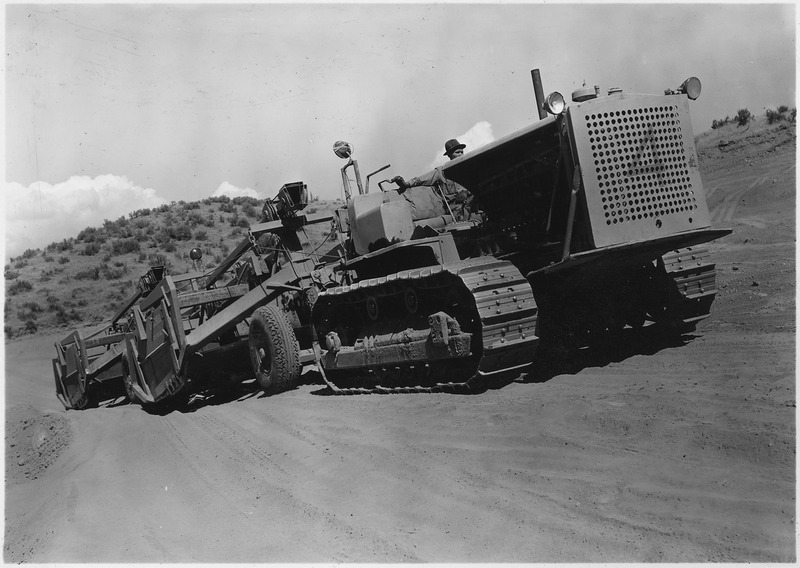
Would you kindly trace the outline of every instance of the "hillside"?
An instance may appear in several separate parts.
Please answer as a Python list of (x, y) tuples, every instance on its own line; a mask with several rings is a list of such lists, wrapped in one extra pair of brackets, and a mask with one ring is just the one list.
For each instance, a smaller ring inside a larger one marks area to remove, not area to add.
[[(105, 221), (102, 227), (87, 227), (77, 235), (49, 245), (43, 249), (29, 250), (9, 262), (4, 268), (6, 289), (4, 330), (6, 339), (61, 329), (67, 332), (75, 328), (105, 323), (136, 290), (137, 281), (152, 265), (165, 266), (172, 275), (192, 271), (191, 250), (197, 246), (203, 253), (203, 268), (212, 270), (245, 238), (250, 225), (260, 222), (262, 203), (255, 199), (239, 197), (232, 199), (222, 196), (195, 202), (178, 202), (152, 209), (140, 209), (114, 221)], [(323, 224), (309, 227), (303, 247), (312, 248), (321, 244), (330, 227)], [(314, 201), (306, 207), (306, 214), (334, 209), (336, 202)]]
[[(246, 237), (248, 226), (259, 221), (262, 203), (255, 199), (219, 197), (195, 202), (179, 202), (153, 209), (138, 210), (114, 221), (107, 221), (100, 227), (88, 227), (75, 236), (50, 245), (43, 250), (28, 250), (5, 266), (6, 295), (4, 328), (6, 339), (60, 329), (66, 330), (105, 323), (134, 291), (137, 280), (152, 265), (164, 265), (174, 275), (192, 270), (189, 251), (196, 246), (202, 250), (204, 267), (214, 267)], [(796, 124), (785, 119), (771, 124), (764, 118), (753, 118), (745, 128), (732, 122), (699, 135), (695, 138), (703, 175), (729, 170), (740, 163), (750, 163), (795, 150)], [(303, 244), (314, 249), (324, 237), (319, 226), (309, 228), (309, 241)], [(341, 202), (312, 202), (305, 212), (329, 211)]]
[(783, 152), (794, 152), (796, 137), (796, 123), (783, 120), (769, 124), (766, 118), (753, 118), (747, 126), (741, 127), (732, 122), (703, 133), (695, 138), (701, 170), (704, 175), (723, 170), (729, 170), (743, 162), (748, 164), (753, 161), (762, 160)]

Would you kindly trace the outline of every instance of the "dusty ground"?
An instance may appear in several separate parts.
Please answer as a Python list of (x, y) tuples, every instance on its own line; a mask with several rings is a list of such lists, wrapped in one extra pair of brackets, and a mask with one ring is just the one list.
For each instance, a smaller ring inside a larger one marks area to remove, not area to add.
[(684, 345), (667, 344), (647, 332), (616, 353), (587, 355), (571, 367), (557, 363), (535, 375), (477, 396), (437, 394), (327, 397), (311, 372), (305, 385), (279, 396), (265, 397), (247, 385), (227, 399), (196, 400), (189, 412), (153, 416), (137, 406), (117, 405), (81, 412), (64, 412), (55, 396), (50, 361), (53, 337), (6, 344), (6, 521), (4, 557), (7, 562), (162, 562), (195, 561), (304, 562), (795, 561), (795, 154), (770, 152), (705, 175), (715, 225), (734, 227), (735, 233), (711, 245), (718, 263), (720, 291), (711, 316)]

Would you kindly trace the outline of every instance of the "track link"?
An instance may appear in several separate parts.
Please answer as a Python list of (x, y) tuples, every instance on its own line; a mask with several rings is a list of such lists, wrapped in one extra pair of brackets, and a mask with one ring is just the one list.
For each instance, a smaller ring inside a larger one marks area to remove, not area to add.
[(699, 322), (710, 315), (711, 306), (716, 296), (716, 265), (708, 260), (710, 254), (706, 247), (690, 247), (674, 251), (662, 257), (667, 280), (667, 295), (665, 309), (662, 320), (666, 325), (686, 331), (692, 331)]

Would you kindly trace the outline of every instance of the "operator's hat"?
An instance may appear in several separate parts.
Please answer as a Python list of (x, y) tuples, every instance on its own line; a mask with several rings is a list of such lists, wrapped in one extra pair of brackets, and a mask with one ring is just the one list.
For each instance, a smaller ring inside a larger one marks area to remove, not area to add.
[(449, 139), (445, 144), (445, 151), (444, 155), (447, 156), (457, 149), (464, 149), (467, 145), (459, 143), (457, 139)]

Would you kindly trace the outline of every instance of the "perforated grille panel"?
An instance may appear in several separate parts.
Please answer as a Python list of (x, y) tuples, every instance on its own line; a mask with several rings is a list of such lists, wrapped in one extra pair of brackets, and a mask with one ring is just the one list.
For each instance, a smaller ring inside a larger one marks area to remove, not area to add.
[(684, 100), (678, 97), (651, 97), (639, 96), (602, 99), (585, 103), (571, 109), (587, 202), (597, 245), (618, 243), (627, 239), (660, 236), (681, 230), (698, 228), (707, 222), (707, 209), (698, 170), (690, 119)]
[(697, 208), (682, 141), (681, 121), (675, 105), (586, 114), (589, 138), (593, 149), (595, 172), (607, 225), (692, 210)]

